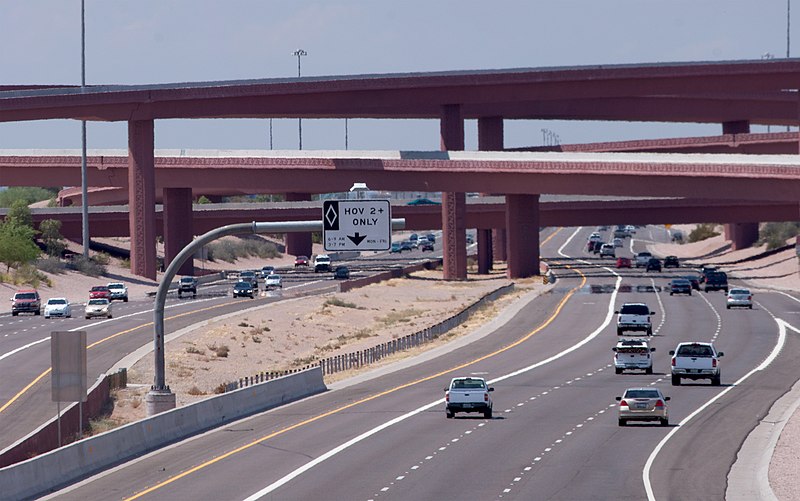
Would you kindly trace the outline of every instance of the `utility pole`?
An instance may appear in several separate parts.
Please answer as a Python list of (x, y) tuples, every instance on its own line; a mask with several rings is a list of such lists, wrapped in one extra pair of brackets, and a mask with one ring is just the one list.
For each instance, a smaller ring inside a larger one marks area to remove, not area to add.
[[(87, 147), (86, 120), (81, 121), (82, 138), (81, 171), (82, 216), (82, 232), (83, 254), (84, 258), (88, 259), (89, 255), (89, 241), (88, 208)], [(85, 0), (81, 0), (81, 92), (85, 92), (85, 14)]]

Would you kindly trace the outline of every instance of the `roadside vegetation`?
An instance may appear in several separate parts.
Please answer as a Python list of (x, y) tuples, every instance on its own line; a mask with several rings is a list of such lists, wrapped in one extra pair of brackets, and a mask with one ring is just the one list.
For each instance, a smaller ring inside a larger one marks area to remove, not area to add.
[(796, 237), (800, 232), (800, 223), (794, 222), (772, 222), (761, 225), (759, 232), (759, 239), (758, 244), (762, 245), (767, 244), (767, 250), (773, 250), (787, 245), (787, 240)]
[(690, 243), (704, 240), (720, 235), (720, 232), (716, 231), (717, 225), (712, 223), (703, 223), (705, 224), (700, 224), (693, 230), (689, 233), (688, 240)]
[(280, 257), (281, 255), (276, 245), (272, 242), (268, 241), (256, 236), (249, 237), (238, 237), (226, 238), (216, 242), (211, 243), (206, 246), (208, 260), (213, 262), (218, 260), (230, 263), (234, 262), (238, 259), (253, 256), (265, 259)]
[(35, 187), (11, 187), (0, 192), (0, 208), (8, 208), (18, 201), (22, 201), (26, 206), (36, 202), (47, 200), (49, 201), (48, 206), (55, 206), (55, 199), (58, 193), (58, 189), (50, 189)]

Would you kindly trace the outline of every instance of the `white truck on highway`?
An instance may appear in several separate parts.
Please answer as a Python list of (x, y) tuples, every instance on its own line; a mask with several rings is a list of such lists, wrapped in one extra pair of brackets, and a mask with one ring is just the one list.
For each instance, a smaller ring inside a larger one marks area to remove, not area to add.
[(446, 418), (453, 418), (457, 412), (482, 412), (485, 418), (490, 419), (492, 416), (492, 408), (493, 404), (490, 394), (495, 388), (488, 387), (485, 380), (479, 377), (457, 377), (452, 379), (449, 386), (445, 388)]
[(675, 350), (668, 352), (672, 355), (671, 364), (672, 386), (680, 386), (682, 378), (694, 380), (703, 379), (710, 379), (712, 385), (719, 386), (721, 381), (721, 370), (718, 358), (723, 356), (723, 352), (717, 352), (712, 343), (698, 342), (679, 343)]

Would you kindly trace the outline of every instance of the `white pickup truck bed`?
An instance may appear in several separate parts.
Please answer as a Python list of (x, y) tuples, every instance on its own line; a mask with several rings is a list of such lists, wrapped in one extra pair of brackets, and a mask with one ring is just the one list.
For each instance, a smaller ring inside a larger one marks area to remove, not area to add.
[(718, 358), (723, 356), (723, 352), (717, 352), (712, 343), (690, 342), (680, 344), (669, 354), (673, 355), (671, 363), (672, 386), (680, 386), (682, 378), (694, 380), (703, 379), (710, 379), (712, 384), (718, 386), (721, 382), (721, 372)]

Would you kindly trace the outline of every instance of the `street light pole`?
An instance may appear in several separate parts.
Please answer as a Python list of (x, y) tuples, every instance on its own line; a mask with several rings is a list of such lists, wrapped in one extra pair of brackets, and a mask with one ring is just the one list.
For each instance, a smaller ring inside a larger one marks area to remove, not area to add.
[[(81, 170), (82, 221), (82, 232), (83, 254), (84, 258), (88, 259), (89, 255), (89, 238), (88, 213), (87, 147), (86, 121), (82, 119), (81, 123), (82, 137)], [(85, 11), (85, 0), (81, 0), (81, 92), (85, 91)]]
[[(305, 50), (299, 49), (295, 51), (294, 50), (293, 55), (297, 57), (297, 75), (299, 79), (301, 76), (301, 56), (307, 56), (308, 54)], [(299, 150), (302, 150), (302, 119), (298, 118), (299, 147)]]

